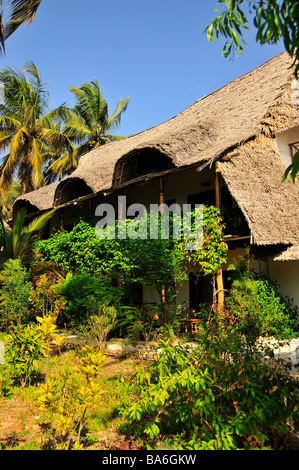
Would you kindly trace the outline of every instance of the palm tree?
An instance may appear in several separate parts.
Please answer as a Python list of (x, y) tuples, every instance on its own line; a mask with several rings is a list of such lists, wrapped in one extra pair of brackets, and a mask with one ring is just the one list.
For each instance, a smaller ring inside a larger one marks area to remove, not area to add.
[(41, 80), (36, 66), (31, 62), (22, 71), (14, 70), (10, 68), (4, 69), (0, 72), (0, 79), (4, 87), (4, 100), (0, 107), (0, 151), (5, 152), (0, 169), (0, 192), (6, 191), (15, 175), (21, 185), (21, 195), (45, 185), (44, 172), (45, 164), (53, 159), (53, 155), (62, 154), (66, 148), (73, 159), (76, 152), (75, 148), (68, 137), (59, 132), (57, 123), (62, 119), (66, 108), (63, 106), (48, 112), (49, 97), (45, 85)]
[[(63, 177), (68, 175), (71, 171), (77, 167), (78, 160), (77, 155), (77, 151), (66, 135), (64, 134), (62, 129), (63, 125), (63, 119), (59, 120), (49, 120), (47, 135), (51, 136), (51, 128), (53, 132), (52, 134), (51, 145), (45, 162), (44, 175), (46, 184), (49, 184), (55, 181), (63, 179)], [(64, 165), (57, 165), (57, 169), (54, 167), (54, 163), (59, 160), (64, 160)], [(64, 114), (68, 111), (66, 107), (63, 112), (61, 108), (61, 114)]]
[(19, 258), (22, 264), (28, 267), (33, 259), (33, 243), (40, 232), (45, 226), (56, 211), (56, 208), (34, 219), (25, 226), (26, 211), (23, 207), (18, 213), (14, 222), (12, 229), (8, 230), (1, 218), (0, 221), (2, 231), (0, 243), (1, 248), (0, 253), (0, 265), (9, 259)]
[(42, 0), (10, 0), (8, 4), (10, 11), (9, 19), (7, 24), (4, 28), (3, 17), (3, 0), (0, 0), (0, 50), (3, 54), (5, 51), (5, 40), (21, 25), (25, 23), (29, 25), (31, 24), (33, 20), (39, 6)]
[(13, 181), (12, 183), (7, 190), (5, 194), (0, 195), (0, 217), (5, 220), (8, 220), (12, 215), (12, 207), (14, 202), (17, 197), (21, 195), (21, 187), (18, 181)]
[(109, 118), (108, 105), (103, 96), (97, 80), (93, 80), (83, 84), (78, 88), (73, 86), (68, 87), (75, 97), (76, 103), (73, 109), (69, 109), (65, 115), (66, 123), (63, 132), (72, 142), (78, 144), (77, 151), (77, 161), (67, 153), (53, 163), (51, 169), (58, 173), (63, 171), (70, 172), (76, 167), (78, 159), (84, 154), (95, 148), (112, 141), (125, 138), (117, 135), (112, 135), (111, 132), (120, 125), (122, 115), (127, 108), (129, 102), (129, 98), (122, 98), (117, 101), (117, 105), (112, 115)]

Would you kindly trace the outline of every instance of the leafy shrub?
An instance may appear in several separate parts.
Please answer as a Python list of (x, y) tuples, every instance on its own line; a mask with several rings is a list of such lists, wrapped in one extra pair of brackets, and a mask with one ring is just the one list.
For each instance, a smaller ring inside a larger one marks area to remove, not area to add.
[(61, 315), (64, 309), (66, 304), (66, 300), (61, 296), (60, 291), (60, 285), (54, 281), (48, 278), (47, 274), (42, 274), (36, 281), (34, 286), (31, 290), (29, 294), (29, 301), (34, 311), (34, 316), (40, 315), (45, 316), (49, 315), (54, 317), (56, 319)]
[(118, 319), (117, 325), (119, 332), (121, 336), (125, 336), (129, 339), (134, 341), (143, 340), (149, 335), (150, 335), (153, 329), (153, 319), (151, 316), (148, 320), (145, 316), (142, 308), (136, 307), (125, 306), (120, 309), (120, 313)]
[(6, 342), (6, 359), (8, 364), (10, 364), (12, 376), (20, 382), (22, 386), (24, 386), (31, 382), (35, 375), (39, 370), (39, 365), (38, 361), (41, 357), (46, 355), (46, 346), (43, 339), (42, 334), (39, 328), (36, 324), (29, 324), (25, 326), (16, 323), (11, 329), (10, 333), (7, 337)]
[[(52, 449), (69, 449), (78, 450), (82, 449), (82, 444), (80, 444), (80, 438), (82, 430), (88, 418), (88, 413), (103, 392), (100, 385), (96, 383), (94, 379), (98, 375), (105, 360), (105, 356), (101, 352), (89, 347), (83, 347), (80, 352), (78, 365), (72, 365), (68, 362), (54, 372), (47, 380), (45, 384), (41, 384), (37, 392), (37, 398), (42, 415), (40, 420), (43, 424), (44, 440), (43, 446)], [(71, 441), (76, 441), (73, 445)]]
[(0, 291), (0, 325), (7, 329), (12, 323), (23, 323), (28, 321), (28, 316), (29, 304), (28, 299), (31, 286), (29, 279), (29, 275), (25, 268), (22, 267), (18, 259), (11, 259), (4, 263), (0, 275), (1, 290)]
[(117, 312), (116, 308), (112, 306), (108, 306), (100, 304), (93, 298), (88, 300), (87, 306), (90, 310), (90, 316), (81, 324), (76, 328), (76, 332), (96, 344), (100, 351), (103, 347), (108, 335), (113, 329), (115, 325), (117, 316)]
[(198, 349), (191, 351), (181, 346), (171, 346), (168, 340), (161, 340), (157, 354), (157, 360), (138, 368), (128, 384), (120, 410), (125, 422), (124, 431), (143, 441), (143, 447), (156, 448), (161, 442), (176, 449), (207, 450), (261, 449), (279, 449), (288, 430), (287, 420), (292, 418), (295, 431), (299, 429), (299, 415), (297, 399), (299, 388), (298, 381), (287, 376), (285, 368), (279, 364), (270, 365), (264, 361), (260, 351), (249, 346), (241, 335), (232, 330), (225, 332), (223, 328), (212, 327), (200, 336)]
[(294, 326), (298, 311), (291, 303), (290, 299), (283, 299), (278, 290), (278, 285), (274, 281), (269, 279), (263, 274), (258, 274), (249, 268), (248, 260), (244, 259), (234, 268), (232, 288), (226, 302), (231, 321), (235, 323), (237, 329), (241, 332), (248, 336), (250, 334), (256, 338), (260, 336), (274, 336), (283, 339), (291, 338), (294, 334)]
[(0, 369), (0, 400), (3, 398), (7, 398), (11, 397), (12, 393), (13, 379), (11, 376), (11, 370), (8, 364), (1, 364)]
[(98, 275), (87, 273), (73, 275), (69, 274), (61, 285), (60, 290), (60, 295), (65, 299), (66, 303), (64, 311), (59, 320), (60, 324), (70, 324), (77, 325), (87, 320), (92, 314), (94, 309), (94, 305), (100, 303), (109, 305), (110, 303), (115, 302), (114, 290), (110, 283), (100, 276)]
[(66, 270), (72, 272), (89, 273), (109, 270), (109, 260), (104, 245), (100, 243), (95, 234), (95, 228), (85, 221), (81, 221), (69, 232), (63, 231), (59, 231), (52, 235), (49, 239), (38, 242), (35, 250), (43, 256), (43, 261), (49, 261), (54, 262), (61, 266)]
[(58, 335), (58, 331), (55, 322), (55, 317), (49, 315), (41, 317), (37, 317), (38, 324), (32, 323), (25, 326), (20, 324), (13, 325), (11, 329), (10, 334), (6, 336), (5, 340), (6, 346), (6, 361), (9, 366), (11, 377), (14, 381), (20, 382), (22, 386), (30, 384), (32, 380), (36, 376), (40, 369), (40, 365), (39, 360), (44, 357), (47, 357), (47, 368), (51, 346), (54, 339), (59, 346), (63, 338)]

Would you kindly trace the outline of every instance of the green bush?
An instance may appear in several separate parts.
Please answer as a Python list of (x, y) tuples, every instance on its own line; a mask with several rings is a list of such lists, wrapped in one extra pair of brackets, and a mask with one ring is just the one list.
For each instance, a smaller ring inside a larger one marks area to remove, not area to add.
[(87, 306), (90, 310), (90, 316), (76, 328), (76, 332), (88, 340), (97, 345), (100, 350), (104, 347), (106, 341), (109, 334), (113, 329), (115, 325), (118, 312), (114, 306), (108, 306), (101, 304), (99, 304), (97, 300), (92, 297), (88, 302)]
[(36, 251), (42, 255), (44, 261), (54, 262), (62, 267), (67, 271), (84, 273), (103, 272), (109, 270), (109, 257), (104, 245), (96, 238), (94, 227), (84, 221), (80, 221), (70, 232), (63, 231), (59, 231), (52, 235), (49, 239), (40, 241), (36, 244)]
[(120, 410), (124, 420), (124, 431), (143, 442), (143, 448), (157, 448), (161, 443), (178, 450), (212, 450), (259, 449), (277, 449), (282, 447), (288, 428), (287, 419), (293, 420), (295, 431), (299, 429), (298, 393), (299, 382), (289, 377), (283, 365), (266, 363), (261, 352), (244, 341), (244, 337), (232, 330), (227, 331), (211, 325), (199, 338), (199, 347), (192, 351), (182, 347), (170, 345), (168, 340), (162, 340), (157, 351), (157, 360), (137, 369), (126, 390)]
[(11, 376), (11, 369), (9, 365), (7, 364), (1, 364), (0, 367), (0, 400), (3, 398), (10, 398), (12, 395), (13, 380)]
[(113, 286), (105, 279), (99, 275), (87, 273), (80, 274), (68, 274), (60, 287), (60, 295), (66, 300), (66, 304), (64, 310), (60, 316), (59, 321), (60, 324), (73, 325), (79, 324), (87, 320), (92, 315), (94, 306), (95, 303), (110, 304), (115, 301)]
[(31, 382), (39, 370), (39, 359), (46, 355), (46, 346), (39, 326), (35, 324), (21, 325), (16, 323), (11, 329), (10, 333), (6, 338), (6, 361), (11, 370), (11, 377), (20, 382), (22, 386), (24, 386)]
[(233, 281), (231, 290), (226, 301), (226, 307), (229, 313), (230, 319), (238, 330), (247, 336), (250, 334), (253, 338), (272, 336), (282, 339), (289, 339), (295, 335), (294, 327), (296, 318), (298, 314), (298, 309), (292, 305), (290, 299), (285, 299), (278, 293), (278, 285), (274, 281), (267, 278), (265, 274), (258, 274), (251, 270), (246, 259), (243, 259), (234, 269), (232, 277)]
[(0, 275), (0, 326), (7, 328), (14, 323), (23, 323), (28, 321), (29, 300), (28, 300), (31, 287), (31, 283), (29, 280), (29, 275), (25, 268), (22, 267), (18, 259), (11, 259), (4, 263)]
[[(227, 248), (224, 240), (219, 209), (212, 207), (204, 207), (203, 216), (203, 242), (200, 250), (185, 250), (185, 240), (181, 231), (181, 239), (171, 239), (171, 229), (170, 233), (170, 239), (133, 239), (129, 238), (123, 239), (97, 239), (95, 228), (82, 220), (69, 232), (56, 232), (51, 238), (39, 242), (36, 246), (36, 252), (40, 254), (43, 262), (53, 262), (63, 267), (67, 272), (86, 274), (97, 274), (119, 288), (120, 295), (125, 299), (127, 293), (136, 290), (135, 285), (140, 287), (150, 285), (161, 292), (162, 285), (165, 289), (168, 304), (172, 301), (175, 294), (174, 285), (187, 278), (188, 270), (205, 274), (213, 273), (226, 259)], [(169, 225), (171, 226), (174, 220), (170, 217)], [(133, 222), (128, 219), (127, 224)]]

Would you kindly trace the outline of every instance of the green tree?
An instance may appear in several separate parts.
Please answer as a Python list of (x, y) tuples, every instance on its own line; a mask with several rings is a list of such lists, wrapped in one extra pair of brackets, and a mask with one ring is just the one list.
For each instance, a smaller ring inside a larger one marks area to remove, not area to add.
[[(123, 137), (116, 135), (112, 135), (111, 132), (120, 125), (122, 115), (125, 111), (129, 102), (129, 98), (122, 98), (118, 100), (113, 114), (109, 117), (107, 101), (103, 97), (102, 92), (96, 79), (83, 84), (78, 88), (71, 86), (70, 90), (75, 97), (76, 103), (73, 109), (68, 110), (66, 118), (66, 123), (63, 132), (72, 142), (78, 144), (77, 151), (77, 159), (91, 150), (111, 141), (122, 139)], [(77, 165), (77, 161), (70, 159), (69, 153), (65, 153), (53, 163), (50, 169), (58, 174), (74, 170)]]
[(298, 76), (299, 68), (299, 30), (298, 26), (299, 16), (299, 0), (294, 0), (218, 0), (216, 5), (224, 8), (215, 11), (219, 14), (208, 27), (206, 30), (209, 41), (213, 42), (214, 34), (218, 41), (221, 36), (226, 39), (222, 53), (227, 57), (237, 52), (238, 54), (242, 53), (246, 44), (244, 37), (244, 32), (249, 29), (249, 19), (253, 16), (253, 24), (256, 30), (256, 42), (261, 45), (268, 44), (276, 44), (282, 40), (286, 50), (292, 59), (295, 67), (295, 75)]
[[(242, 54), (246, 43), (244, 37), (244, 33), (249, 29), (249, 20), (253, 18), (253, 24), (256, 31), (256, 42), (261, 45), (269, 44), (272, 45), (282, 41), (287, 52), (291, 58), (294, 69), (294, 75), (298, 80), (299, 72), (299, 0), (217, 0), (217, 6), (223, 7), (220, 9), (216, 9), (217, 16), (206, 29), (208, 39), (211, 43), (215, 39), (225, 38), (224, 48), (223, 46), (222, 54), (227, 57), (237, 54)], [(299, 151), (294, 156), (293, 162), (287, 169), (283, 177), (283, 181), (289, 177), (295, 182), (297, 174), (299, 170)]]
[(71, 156), (76, 151), (69, 139), (57, 129), (57, 121), (63, 118), (64, 106), (48, 112), (48, 103), (49, 97), (45, 85), (41, 80), (39, 73), (33, 62), (29, 62), (22, 71), (5, 68), (0, 73), (0, 79), (4, 87), (4, 101), (0, 106), (0, 150), (5, 153), (0, 169), (0, 185), (2, 194), (10, 185), (15, 174), (21, 185), (21, 193), (23, 194), (42, 186), (45, 182), (44, 175), (44, 167), (47, 161), (51, 160), (53, 156), (67, 148)]

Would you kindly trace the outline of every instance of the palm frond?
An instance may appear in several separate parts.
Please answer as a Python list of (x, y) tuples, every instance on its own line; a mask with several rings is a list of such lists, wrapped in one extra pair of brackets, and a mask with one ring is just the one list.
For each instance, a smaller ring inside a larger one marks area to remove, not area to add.
[(76, 112), (86, 124), (90, 129), (94, 123), (94, 114), (91, 105), (90, 101), (90, 97), (91, 89), (87, 85), (83, 85), (79, 88), (72, 86), (69, 87), (70, 91), (76, 96), (77, 104), (74, 108)]
[(27, 235), (28, 236), (33, 236), (44, 228), (46, 224), (53, 216), (56, 211), (56, 208), (52, 209), (52, 210), (45, 213), (38, 217), (37, 217), (31, 222), (23, 228), (23, 233)]
[(113, 141), (117, 141), (122, 140), (126, 137), (122, 136), (114, 135), (110, 135), (110, 140)]
[(15, 200), (21, 193), (21, 189), (20, 185), (18, 181), (13, 181), (11, 185), (5, 190), (2, 189), (0, 199), (0, 217), (6, 220), (12, 215), (12, 207)]
[(62, 123), (68, 119), (69, 114), (71, 110), (63, 103), (63, 104), (56, 108), (52, 110), (51, 110), (41, 117), (40, 116), (40, 121), (43, 127), (48, 128), (56, 128), (57, 130), (57, 125), (61, 125)]
[(78, 153), (76, 149), (76, 159), (73, 154), (71, 157), (69, 153), (67, 153), (63, 154), (50, 165), (47, 170), (48, 173), (56, 173), (62, 180), (62, 177), (69, 174), (77, 168), (78, 162)]
[(92, 135), (92, 132), (82, 117), (73, 110), (68, 114), (63, 130), (63, 133), (67, 136), (73, 141), (79, 143), (90, 139)]
[(21, 149), (23, 136), (24, 136), (24, 127), (15, 134), (11, 140), (10, 145), (10, 152), (4, 157), (3, 162), (1, 166), (0, 173), (1, 177), (0, 178), (0, 183), (1, 187), (5, 188), (11, 183), (14, 167), (19, 156), (22, 151)]
[(63, 133), (62, 133), (55, 129), (43, 129), (42, 132), (43, 137), (45, 138), (50, 147), (57, 150), (57, 152), (62, 153), (66, 149), (70, 154), (75, 155), (76, 153), (76, 149), (71, 141), (68, 137), (68, 136)]
[(26, 215), (26, 211), (23, 207), (17, 214), (16, 218), (13, 225), (12, 229), (9, 233), (5, 228), (1, 220), (5, 236), (4, 248), (0, 253), (0, 263), (2, 263), (8, 259), (20, 258), (23, 264), (29, 264), (33, 257), (32, 244), (38, 233), (43, 229), (54, 214), (56, 210), (56, 208), (36, 218), (27, 225), (24, 226)]
[[(64, 129), (65, 133), (74, 141), (80, 143), (81, 149), (77, 151), (80, 155), (81, 150), (85, 153), (86, 149), (104, 144), (112, 140), (107, 131), (115, 127), (119, 127), (122, 113), (126, 111), (129, 102), (129, 98), (122, 98), (117, 101), (117, 106), (112, 116), (109, 119), (108, 110), (108, 105), (103, 95), (96, 79), (87, 83), (83, 83), (79, 88), (73, 86), (69, 87), (70, 91), (75, 95), (76, 103), (73, 109), (74, 114), (69, 116)], [(114, 136), (114, 140), (120, 139), (120, 136)], [(84, 144), (89, 143), (89, 146)]]
[(43, 165), (43, 159), (42, 154), (40, 150), (39, 142), (35, 139), (33, 137), (31, 146), (32, 150), (30, 158), (30, 160), (33, 170), (32, 175), (33, 183), (36, 189), (42, 186), (44, 182), (44, 178), (42, 169)]
[(6, 134), (2, 135), (1, 131), (0, 134), (0, 150), (5, 152), (9, 150), (10, 144), (12, 137), (12, 135), (10, 134)]
[(0, 116), (0, 129), (6, 129), (4, 130), (14, 131), (19, 128), (20, 128), (21, 124), (19, 120), (13, 117), (6, 115), (5, 115)]
[(129, 102), (129, 97), (124, 97), (126, 98), (122, 98), (117, 101), (117, 106), (112, 115), (107, 121), (106, 128), (108, 130), (110, 130), (116, 127), (119, 127), (121, 120), (122, 113), (123, 114), (126, 110)]
[(29, 25), (31, 24), (36, 14), (38, 8), (42, 0), (10, 0), (10, 6), (11, 10), (9, 20), (7, 25), (5, 29), (4, 38), (6, 39), (21, 25), (25, 23)]

